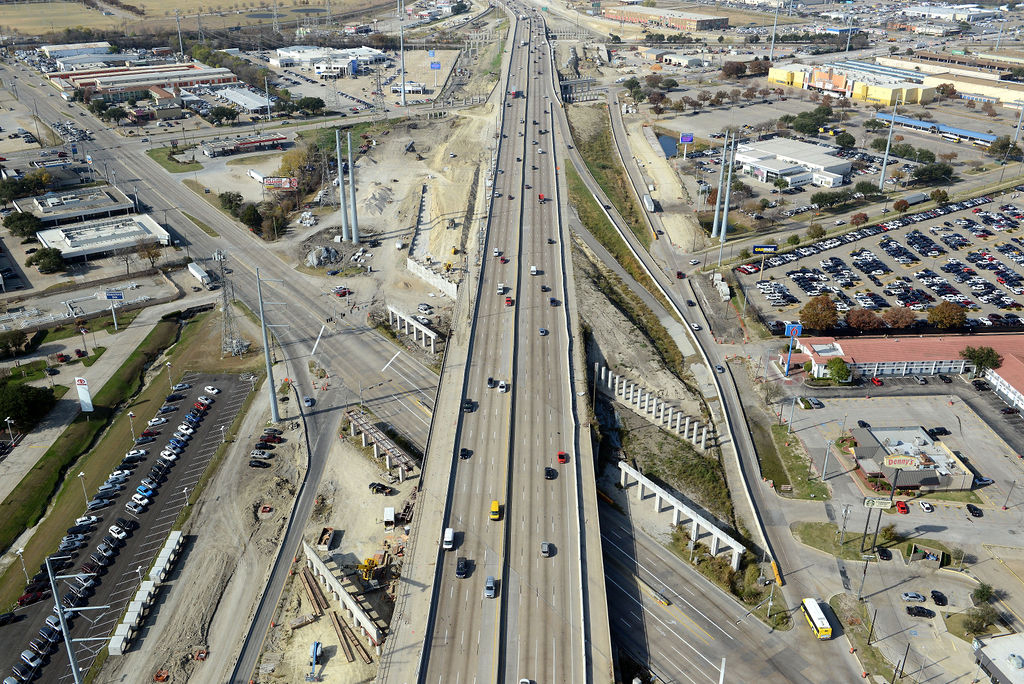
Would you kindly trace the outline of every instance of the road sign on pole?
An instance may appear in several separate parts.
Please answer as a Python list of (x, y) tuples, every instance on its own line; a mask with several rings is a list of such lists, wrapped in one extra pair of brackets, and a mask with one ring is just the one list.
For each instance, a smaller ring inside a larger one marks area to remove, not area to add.
[(694, 136), (693, 133), (680, 133), (680, 137), (679, 140), (680, 144), (692, 144), (694, 140)]
[(120, 291), (105, 291), (105, 300), (124, 300), (124, 293)]
[(751, 249), (752, 254), (773, 254), (777, 252), (778, 246), (773, 244), (766, 244), (762, 245), (753, 245)]

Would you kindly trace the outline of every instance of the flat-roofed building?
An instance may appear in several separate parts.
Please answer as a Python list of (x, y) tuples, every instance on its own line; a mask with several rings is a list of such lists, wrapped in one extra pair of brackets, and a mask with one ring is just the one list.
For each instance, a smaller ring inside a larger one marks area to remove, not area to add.
[(180, 64), (165, 64), (134, 67), (114, 67), (73, 71), (55, 72), (47, 75), (48, 79), (68, 96), (76, 90), (82, 90), (86, 100), (101, 99), (111, 102), (117, 102), (149, 98), (149, 88), (156, 87), (172, 93), (177, 89), (198, 85), (213, 85), (237, 82), (237, 78), (230, 69), (210, 67), (198, 62)]
[(997, 81), (1006, 79), (1010, 77), (1010, 65), (1004, 65), (1000, 68), (978, 64), (960, 64), (953, 62), (943, 62), (906, 56), (880, 56), (875, 58), (878, 64), (918, 72), (922, 75), (944, 73), (949, 73), (964, 76), (988, 79)]
[(791, 187), (812, 184), (824, 187), (836, 187), (842, 185), (851, 169), (851, 162), (837, 156), (828, 148), (804, 142), (780, 138), (771, 140), (739, 145), (735, 159), (741, 167), (742, 174), (770, 184), (779, 178), (784, 178)]
[(687, 12), (634, 5), (623, 5), (614, 7), (604, 8), (602, 12), (606, 19), (691, 32), (722, 29), (729, 29), (729, 21), (727, 17), (716, 16)]
[(46, 228), (103, 217), (108, 218), (118, 215), (130, 213), (134, 210), (134, 203), (120, 190), (112, 186), (101, 186), (48, 193), (44, 195), (14, 200), (14, 207), (18, 212), (34, 214)]
[(86, 258), (115, 253), (118, 250), (133, 247), (141, 243), (157, 243), (165, 246), (170, 244), (170, 235), (149, 214), (140, 214), (94, 220), (59, 227), (42, 231), (36, 234), (39, 242), (44, 248), (55, 248), (60, 250), (64, 259)]
[(940, 441), (933, 439), (922, 426), (897, 426), (899, 427), (852, 428), (850, 432), (854, 440), (853, 456), (867, 478), (881, 478), (900, 489), (936, 491), (950, 491), (971, 490), (974, 482), (974, 473), (957, 455)]
[(924, 84), (934, 88), (944, 84), (952, 85), (956, 91), (956, 96), (962, 99), (972, 100), (980, 102), (990, 102), (1014, 109), (1018, 109), (1024, 101), (1024, 84), (1010, 81), (1001, 81), (956, 75), (947, 73), (930, 75), (924, 78)]
[(51, 44), (42, 46), (37, 49), (49, 58), (54, 59), (76, 55), (91, 54), (99, 54), (108, 53), (112, 45), (106, 41), (99, 41), (97, 42), (89, 42), (66, 44)]
[(859, 61), (847, 61), (829, 64), (822, 67), (794, 64), (769, 68), (768, 82), (786, 86), (825, 93), (838, 97), (845, 97), (854, 100), (890, 106), (897, 101), (909, 103), (923, 104), (932, 101), (935, 95), (935, 88), (921, 84), (922, 75), (911, 71)]
[(1024, 634), (1016, 633), (1009, 633), (996, 636), (975, 636), (972, 641), (973, 654), (980, 671), (984, 673), (987, 681), (1003, 684), (1024, 684)]
[(241, 138), (212, 141), (203, 145), (202, 150), (207, 157), (216, 157), (263, 150), (279, 147), (288, 139), (283, 135), (268, 134)]
[(223, 88), (215, 92), (217, 95), (224, 98), (242, 110), (248, 113), (259, 111), (267, 111), (269, 104), (266, 95), (257, 95), (246, 89), (232, 87), (230, 88)]

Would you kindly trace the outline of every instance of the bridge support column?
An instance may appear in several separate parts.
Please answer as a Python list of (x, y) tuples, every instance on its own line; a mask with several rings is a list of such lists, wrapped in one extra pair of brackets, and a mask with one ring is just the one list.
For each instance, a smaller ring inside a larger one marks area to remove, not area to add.
[(687, 416), (685, 420), (685, 422), (682, 435), (683, 435), (684, 440), (687, 436), (689, 431), (690, 420), (691, 420), (689, 416)]
[(388, 472), (392, 469), (392, 463), (391, 456), (390, 452), (385, 452), (385, 467)]
[(400, 466), (398, 469), (398, 480), (400, 484), (404, 482), (406, 477), (406, 473), (405, 468)]
[(741, 556), (741, 552), (738, 548), (733, 548), (732, 553), (731, 564), (731, 568), (735, 571), (739, 570)]
[(356, 434), (356, 428), (354, 423), (350, 423), (350, 436), (354, 437)]
[(431, 354), (436, 354), (436, 339), (435, 337), (431, 337)]
[(361, 444), (364, 449), (367, 445), (367, 437), (365, 433), (360, 433), (361, 439)]
[(671, 426), (672, 421), (673, 407), (669, 406), (667, 410), (667, 419), (663, 422), (668, 425)]
[(695, 421), (693, 427), (693, 433), (691, 441), (695, 444), (696, 444), (697, 438), (697, 432), (699, 423)]
[(655, 513), (659, 513), (661, 508), (661, 500), (660, 496), (656, 493), (654, 497), (654, 509)]
[(701, 441), (701, 448), (703, 451), (706, 447), (707, 431), (707, 426), (704, 426), (702, 430)]
[(713, 534), (711, 541), (710, 549), (712, 556), (717, 555), (719, 549), (720, 539), (717, 534)]
[(638, 499), (642, 499), (644, 495), (644, 484), (642, 480), (638, 480)]
[(672, 517), (673, 519), (673, 526), (678, 526), (680, 519), (680, 511), (677, 507), (673, 507)]
[(372, 452), (375, 459), (380, 457), (379, 456), (379, 450), (378, 445), (375, 441), (372, 445)]
[(620, 481), (619, 483), (620, 487), (621, 487), (625, 488), (627, 484), (626, 479), (626, 473), (624, 470), (620, 470)]

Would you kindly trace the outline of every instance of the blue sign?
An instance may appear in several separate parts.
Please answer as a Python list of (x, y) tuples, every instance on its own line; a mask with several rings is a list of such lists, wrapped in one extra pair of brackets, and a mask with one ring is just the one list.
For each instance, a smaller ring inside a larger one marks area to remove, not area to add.
[(790, 338), (799, 337), (802, 333), (802, 325), (798, 323), (790, 323), (785, 325), (785, 335)]
[(773, 244), (767, 244), (763, 245), (753, 245), (751, 250), (753, 254), (773, 254), (777, 252), (778, 246)]
[(689, 144), (693, 143), (694, 139), (693, 133), (680, 133), (680, 137), (679, 140), (680, 144)]
[(434, 57), (435, 55), (435, 50), (429, 50), (428, 52), (428, 56), (430, 57)]
[(441, 63), (436, 61), (434, 61), (430, 63), (430, 69), (433, 70), (440, 70), (441, 68)]
[(77, 153), (77, 147), (75, 144), (71, 144), (70, 150), (72, 155), (76, 155)]
[(106, 291), (105, 296), (106, 300), (124, 300), (124, 293), (120, 291)]

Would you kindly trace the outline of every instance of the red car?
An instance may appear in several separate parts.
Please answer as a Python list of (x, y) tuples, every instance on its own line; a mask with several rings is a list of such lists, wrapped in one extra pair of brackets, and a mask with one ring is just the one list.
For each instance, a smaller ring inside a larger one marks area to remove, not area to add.
[(500, 262), (503, 264), (507, 264), (509, 261), (508, 257), (504, 256), (500, 257)]
[(873, 385), (877, 386), (881, 386), (884, 384), (883, 383), (880, 379), (876, 377), (872, 377), (870, 380)]
[(17, 602), (19, 606), (25, 606), (33, 604), (49, 596), (49, 591), (43, 591), (41, 592), (30, 592), (25, 594), (18, 598)]
[(283, 442), (283, 438), (278, 435), (266, 434), (261, 437), (263, 442), (275, 444)]
[(683, 272), (679, 270), (677, 270), (676, 273), (676, 278), (678, 279), (682, 279), (685, 277)]
[(150, 437), (154, 437), (160, 434), (159, 431), (148, 429), (140, 433), (140, 436)]
[(505, 299), (505, 305), (510, 307), (513, 303), (512, 304), (512, 299), (510, 296), (506, 296)]
[(897, 501), (896, 506), (897, 512), (901, 514), (909, 514), (909, 509), (905, 501)]
[(194, 408), (200, 411), (204, 412), (208, 410), (208, 406), (205, 404), (199, 402), (195, 402), (194, 404)]
[(557, 462), (560, 464), (566, 464), (568, 461), (568, 457), (567, 452), (561, 451), (557, 453)]
[(57, 362), (65, 363), (70, 361), (71, 357), (69, 355), (62, 353), (56, 354)]

